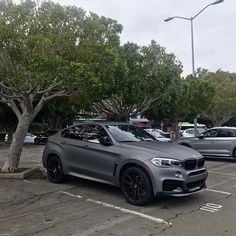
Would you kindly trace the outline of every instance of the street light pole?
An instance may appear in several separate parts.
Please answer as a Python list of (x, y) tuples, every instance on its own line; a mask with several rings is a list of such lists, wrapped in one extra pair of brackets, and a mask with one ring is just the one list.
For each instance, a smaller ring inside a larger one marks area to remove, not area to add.
[(191, 42), (192, 56), (192, 74), (195, 78), (195, 68), (194, 53), (194, 46), (193, 31), (193, 18), (191, 18), (190, 22), (191, 20)]
[[(199, 15), (206, 9), (210, 6), (212, 6), (223, 2), (225, 0), (217, 0), (207, 5), (203, 8), (195, 15), (194, 16), (189, 18), (190, 17), (175, 16), (166, 18), (164, 21), (165, 22), (171, 21), (172, 20), (176, 18), (177, 18), (190, 21), (191, 25), (191, 42), (192, 60), (192, 74), (195, 78), (196, 73), (195, 72), (195, 67), (194, 50), (194, 46), (193, 29), (193, 20)], [(197, 134), (197, 116), (194, 120), (194, 135), (196, 138)]]

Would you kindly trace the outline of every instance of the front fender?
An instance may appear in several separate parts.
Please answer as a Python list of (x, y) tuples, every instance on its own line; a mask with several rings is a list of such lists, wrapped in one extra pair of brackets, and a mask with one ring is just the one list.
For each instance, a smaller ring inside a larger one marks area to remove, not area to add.
[(55, 155), (59, 157), (61, 161), (63, 166), (64, 166), (63, 163), (64, 161), (62, 155), (62, 149), (58, 144), (50, 142), (48, 142), (45, 146), (43, 153), (42, 159), (42, 163), (44, 168), (47, 168), (47, 165), (48, 157), (52, 155)]
[(139, 166), (145, 170), (149, 176), (152, 183), (153, 188), (155, 189), (154, 176), (153, 176), (151, 171), (149, 167), (143, 162), (138, 160), (132, 159), (127, 159), (119, 165), (118, 164), (117, 169), (115, 177), (115, 183), (119, 188), (120, 186), (120, 178), (121, 172), (125, 169), (123, 168), (134, 166)]

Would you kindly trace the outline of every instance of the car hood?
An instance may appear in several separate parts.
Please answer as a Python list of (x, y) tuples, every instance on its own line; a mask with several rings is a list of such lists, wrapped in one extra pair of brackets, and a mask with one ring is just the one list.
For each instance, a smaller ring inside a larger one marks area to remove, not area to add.
[[(182, 161), (183, 160), (193, 158), (200, 158), (202, 157), (200, 153), (188, 147), (187, 147), (177, 144), (165, 142), (155, 141), (142, 141), (140, 142), (131, 142), (123, 144), (122, 142), (122, 145), (130, 148), (134, 148), (141, 151), (146, 152), (153, 155), (154, 156), (164, 157), (177, 159)], [(143, 157), (143, 160), (148, 159), (145, 157)]]

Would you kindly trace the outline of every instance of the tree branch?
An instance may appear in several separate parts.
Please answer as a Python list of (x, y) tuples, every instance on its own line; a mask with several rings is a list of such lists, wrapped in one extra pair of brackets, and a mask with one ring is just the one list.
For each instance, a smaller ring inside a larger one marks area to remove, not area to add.
[(79, 90), (68, 90), (70, 91), (65, 91), (57, 92), (53, 94), (49, 94), (49, 92), (44, 94), (41, 98), (36, 106), (34, 107), (33, 112), (33, 119), (34, 119), (42, 108), (44, 104), (45, 103), (50, 100), (57, 97), (67, 96), (71, 96), (76, 95), (79, 93)]
[(12, 109), (16, 115), (18, 119), (19, 120), (21, 116), (21, 113), (13, 99), (11, 99), (11, 101), (10, 99), (8, 103), (12, 106), (11, 107)]

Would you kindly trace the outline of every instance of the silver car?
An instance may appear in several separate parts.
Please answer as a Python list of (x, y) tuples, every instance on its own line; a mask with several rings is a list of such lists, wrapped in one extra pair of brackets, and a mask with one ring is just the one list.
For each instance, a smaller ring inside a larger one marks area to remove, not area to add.
[(142, 129), (132, 125), (124, 123), (108, 122), (92, 122), (90, 123), (83, 123), (69, 127), (50, 137), (45, 147), (42, 160), (44, 166), (47, 170), (48, 180), (54, 183), (60, 183), (63, 179), (64, 175), (71, 175), (101, 182), (113, 185), (120, 187), (124, 196), (129, 203), (136, 205), (143, 205), (149, 202), (156, 196), (161, 193), (168, 194), (188, 194), (193, 193), (205, 188), (205, 181), (208, 175), (204, 160), (201, 154), (194, 150), (177, 144), (166, 143), (157, 141), (154, 137)]
[(197, 137), (195, 138), (189, 138), (181, 139), (177, 142), (182, 145), (187, 146), (199, 151), (202, 155), (210, 156), (231, 157), (236, 158), (236, 127), (215, 127), (204, 132)]

